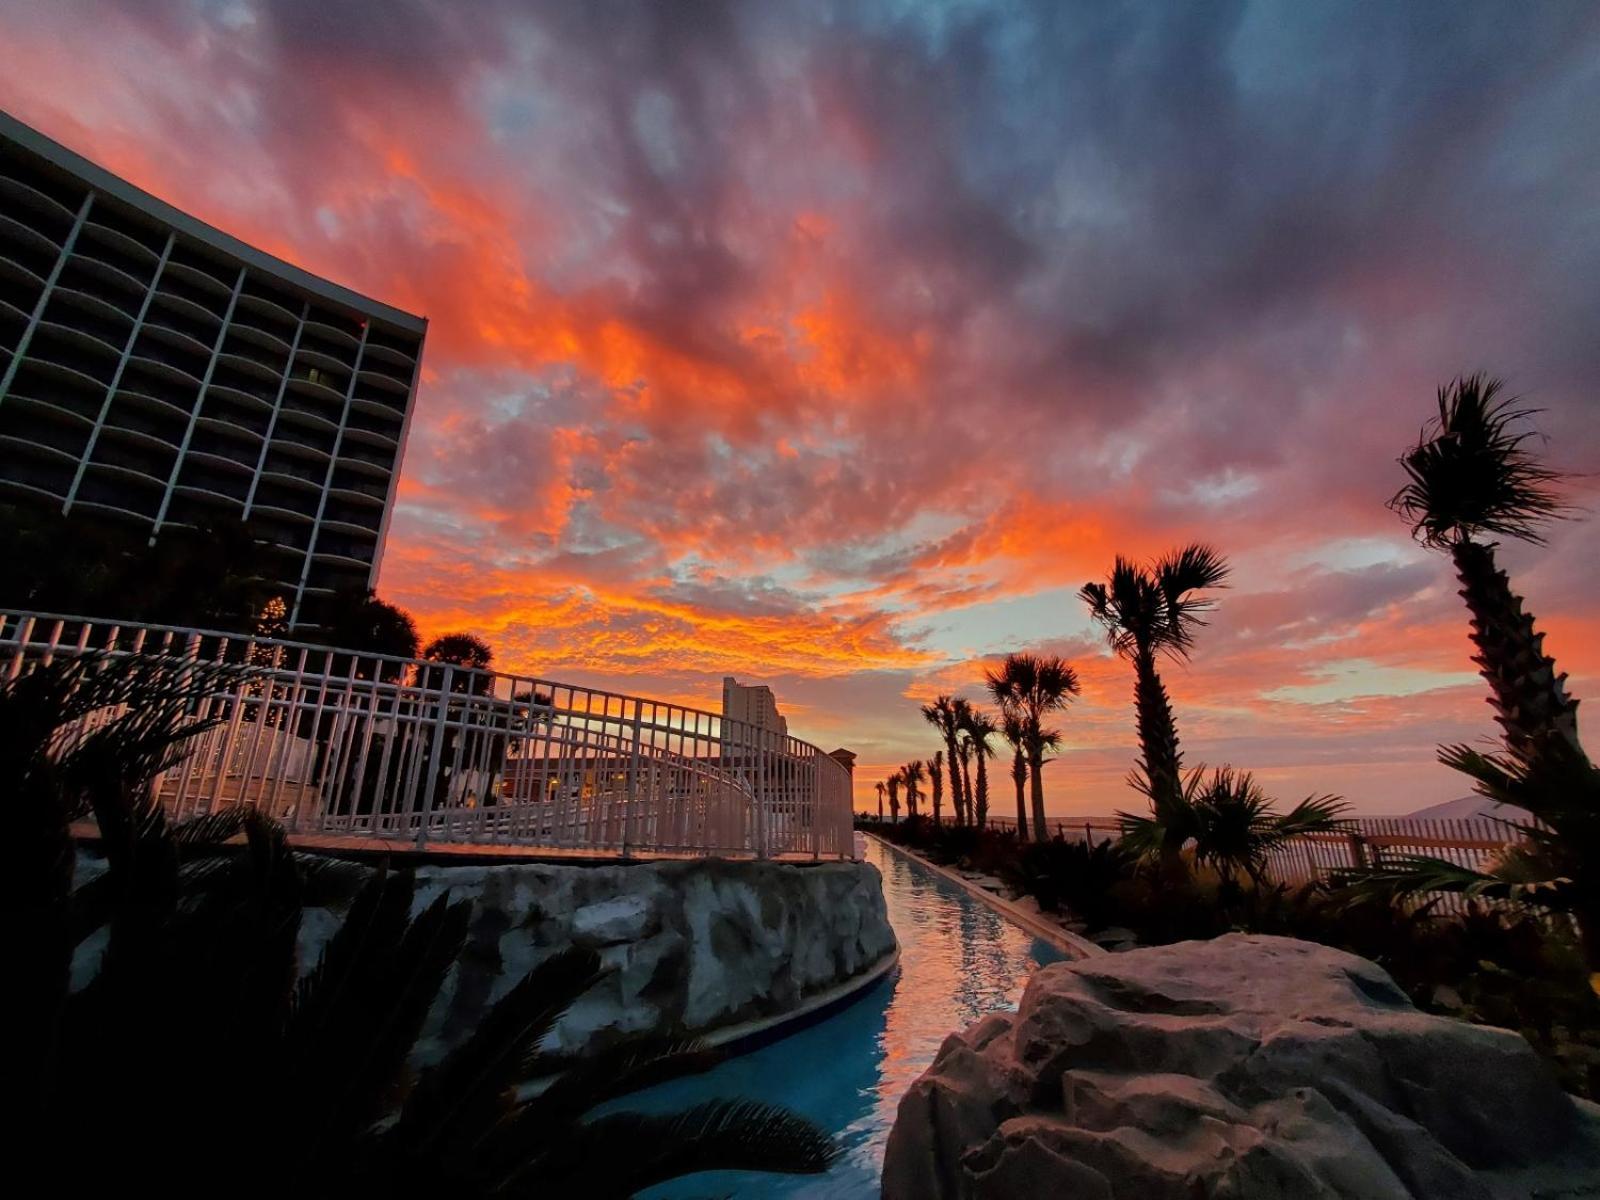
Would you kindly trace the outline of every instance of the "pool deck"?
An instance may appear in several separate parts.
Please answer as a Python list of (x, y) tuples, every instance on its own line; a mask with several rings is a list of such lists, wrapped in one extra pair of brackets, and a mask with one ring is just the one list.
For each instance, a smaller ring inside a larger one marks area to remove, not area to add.
[[(836, 856), (805, 853), (783, 853), (762, 860), (753, 855), (714, 855), (691, 851), (652, 850), (637, 854), (626, 854), (613, 849), (585, 849), (482, 842), (435, 840), (419, 848), (414, 839), (390, 839), (372, 835), (288, 832), (288, 842), (294, 850), (358, 860), (381, 859), (418, 865), (485, 865), (525, 863), (595, 866), (667, 861), (694, 861), (713, 857), (738, 862), (768, 862), (796, 866), (847, 861)], [(91, 844), (99, 841), (99, 830), (93, 821), (79, 821), (70, 826), (74, 840)], [(223, 844), (243, 845), (243, 835), (237, 835)]]
[(1001, 897), (957, 873), (926, 858), (867, 831), (859, 831), (865, 837), (870, 838), (891, 851), (919, 864), (965, 890), (974, 897), (1015, 924), (1026, 932), (1047, 942), (1066, 954), (1079, 958), (1092, 957), (1109, 953), (1105, 948)]

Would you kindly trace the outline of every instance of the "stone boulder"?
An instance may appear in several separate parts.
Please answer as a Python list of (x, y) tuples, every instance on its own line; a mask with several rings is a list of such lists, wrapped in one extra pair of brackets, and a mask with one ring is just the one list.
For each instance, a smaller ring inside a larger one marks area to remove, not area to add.
[(1421, 1013), (1379, 967), (1356, 956), (1290, 938), (1233, 936), (1055, 964), (1035, 973), (1015, 1014), (994, 1014), (946, 1040), (933, 1064), (902, 1098), (887, 1149), (882, 1192), (888, 1200), (1049, 1196), (1101, 1200), (1314, 1200), (1498, 1200), (1503, 1197), (1600, 1197), (1600, 1110), (1565, 1094), (1519, 1034)]

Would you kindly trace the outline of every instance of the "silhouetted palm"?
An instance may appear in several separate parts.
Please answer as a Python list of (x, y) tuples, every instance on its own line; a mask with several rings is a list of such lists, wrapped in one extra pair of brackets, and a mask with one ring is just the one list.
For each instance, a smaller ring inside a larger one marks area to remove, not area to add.
[(944, 752), (940, 750), (927, 763), (927, 769), (930, 785), (932, 815), (935, 826), (941, 824)]
[(874, 784), (878, 799), (878, 819), (880, 823), (884, 820), (884, 813), (886, 785), (882, 780)]
[(974, 819), (979, 828), (987, 825), (989, 802), (986, 760), (995, 756), (992, 740), (998, 729), (996, 722), (986, 713), (969, 708), (963, 726), (963, 731), (975, 763), (975, 786), (973, 791)]
[(903, 782), (902, 776), (898, 771), (888, 776), (885, 781), (889, 799), (891, 818), (893, 822), (899, 822), (901, 806), (899, 792)]
[(957, 824), (964, 823), (967, 809), (967, 798), (964, 793), (963, 782), (957, 770), (957, 740), (960, 726), (958, 700), (948, 694), (939, 694), (932, 703), (923, 705), (921, 711), (925, 720), (937, 729), (945, 742), (946, 760), (950, 764), (951, 784), (951, 798)]
[[(1142, 760), (1129, 782), (1149, 796), (1157, 822), (1174, 829), (1181, 821), (1181, 814), (1163, 812), (1182, 803), (1184, 787), (1181, 754), (1170, 701), (1155, 665), (1162, 652), (1178, 660), (1186, 657), (1211, 602), (1194, 594), (1223, 584), (1229, 572), (1224, 559), (1209, 547), (1195, 543), (1145, 566), (1117, 557), (1108, 583), (1087, 583), (1079, 592), (1095, 620), (1105, 627), (1112, 650), (1132, 663), (1136, 673), (1135, 701)], [(1182, 841), (1167, 847), (1169, 865), (1173, 863)]]
[(1345, 829), (1345, 803), (1335, 796), (1308, 797), (1288, 813), (1280, 814), (1249, 772), (1237, 772), (1225, 766), (1209, 774), (1202, 765), (1187, 777), (1179, 807), (1165, 809), (1162, 817), (1119, 813), (1123, 830), (1122, 846), (1144, 857), (1159, 859), (1175, 844), (1181, 847), (1193, 839), (1195, 861), (1215, 870), (1229, 886), (1236, 886), (1241, 873), (1259, 884), (1272, 851), (1293, 837)]
[(1004, 714), (1015, 714), (1021, 718), (1025, 749), (1030, 772), (1033, 837), (1040, 842), (1046, 838), (1042, 774), (1045, 751), (1059, 740), (1059, 732), (1044, 728), (1043, 719), (1049, 712), (1062, 709), (1080, 692), (1077, 672), (1059, 656), (1040, 656), (1029, 654), (1010, 654), (998, 670), (986, 671), (986, 686)]
[[(441, 897), (414, 914), (411, 878), (380, 870), (360, 889), (313, 970), (297, 972), (296, 947), (311, 878), (275, 823), (247, 808), (228, 809), (173, 828), (152, 793), (152, 783), (210, 723), (189, 714), (216, 687), (219, 668), (101, 656), (40, 666), (0, 687), (0, 777), (8, 780), (8, 829), (17, 860), (0, 885), (11, 963), (23, 968), (9, 993), (27, 1035), (14, 1039), (9, 1063), (18, 1110), (12, 1165), (25, 1178), (71, 1177), (73, 1192), (147, 1191), (161, 1194), (479, 1196), (526, 1194), (621, 1196), (692, 1171), (728, 1168), (821, 1171), (833, 1156), (829, 1140), (804, 1121), (766, 1106), (721, 1101), (675, 1115), (593, 1114), (596, 1106), (706, 1058), (695, 1046), (657, 1041), (631, 1043), (577, 1064), (555, 1063), (537, 1049), (560, 1016), (605, 973), (589, 949), (558, 953), (513, 986), (454, 1051), (414, 1080), (407, 1064), (425, 1018), (466, 940), (469, 906)], [(97, 823), (107, 870), (74, 890), (75, 856), (68, 822), (86, 811)], [(517, 1084), (560, 1066), (567, 1072), (538, 1095), (519, 1099)], [(74, 956), (95, 966), (89, 981), (68, 985)], [(79, 949), (92, 934), (102, 938), (97, 955)]]
[(1565, 679), (1543, 648), (1543, 637), (1496, 562), (1494, 536), (1543, 544), (1542, 526), (1566, 511), (1556, 492), (1560, 474), (1541, 465), (1527, 448), (1534, 432), (1515, 428), (1534, 413), (1501, 396), (1502, 382), (1480, 374), (1458, 379), (1438, 392), (1436, 417), (1401, 461), (1409, 479), (1389, 505), (1409, 520), (1421, 544), (1450, 553), (1468, 610), (1476, 663), (1491, 690), (1490, 701), (1503, 732), (1506, 754), (1486, 754), (1462, 745), (1442, 747), (1440, 761), (1470, 776), (1481, 795), (1531, 812), (1536, 820), (1520, 827), (1525, 841), (1487, 874), (1422, 855), (1387, 862), (1363, 878), (1363, 886), (1401, 895), (1443, 890), (1525, 902), (1574, 916), (1591, 970), (1600, 972), (1600, 783), (1600, 770), (1590, 761), (1578, 737), (1577, 701), (1566, 694)]
[(1541, 525), (1564, 512), (1555, 490), (1559, 474), (1540, 465), (1526, 447), (1534, 432), (1513, 430), (1534, 413), (1511, 398), (1500, 399), (1503, 382), (1480, 374), (1458, 380), (1438, 392), (1438, 415), (1401, 462), (1410, 480), (1389, 503), (1412, 524), (1413, 534), (1426, 546), (1450, 553), (1471, 617), (1471, 635), (1509, 751), (1529, 755), (1546, 735), (1558, 736), (1579, 750), (1575, 701), (1569, 697), (1531, 617), (1495, 562), (1495, 543), (1483, 537), (1506, 536), (1542, 545)]
[[(372, 591), (351, 590), (332, 597), (319, 639), (342, 650), (413, 660), (418, 655), (419, 639), (414, 620), (405, 611), (383, 601)], [(400, 664), (386, 664), (381, 671), (382, 678), (397, 679), (405, 670)]]
[(921, 785), (925, 777), (924, 764), (919, 760), (915, 760), (901, 767), (900, 777), (906, 790), (906, 801), (908, 817), (915, 818), (919, 815), (919, 804), (921, 797)]
[(1013, 749), (1011, 773), (1015, 788), (1017, 828), (1019, 839), (1028, 841), (1029, 831), (1025, 793), (1029, 775), (1027, 761), (1027, 729), (1025, 720), (1020, 713), (1012, 711), (1002, 713), (1001, 732)]

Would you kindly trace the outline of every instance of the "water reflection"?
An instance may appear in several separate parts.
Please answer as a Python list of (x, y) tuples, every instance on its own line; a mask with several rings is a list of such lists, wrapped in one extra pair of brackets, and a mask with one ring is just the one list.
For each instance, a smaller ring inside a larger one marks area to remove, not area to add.
[(850, 1007), (826, 1021), (755, 1052), (732, 1059), (706, 1075), (661, 1086), (629, 1102), (627, 1107), (655, 1110), (676, 1108), (708, 1099), (734, 1096), (780, 1103), (819, 1123), (839, 1140), (846, 1153), (827, 1176), (795, 1178), (744, 1173), (703, 1174), (650, 1190), (650, 1197), (876, 1197), (883, 1148), (900, 1096), (931, 1060), (947, 1034), (989, 1012), (1014, 1007), (1034, 966), (1063, 957), (1052, 946), (1034, 939), (932, 872), (870, 842), (867, 856), (882, 872), (889, 916), (902, 946), (899, 970)]

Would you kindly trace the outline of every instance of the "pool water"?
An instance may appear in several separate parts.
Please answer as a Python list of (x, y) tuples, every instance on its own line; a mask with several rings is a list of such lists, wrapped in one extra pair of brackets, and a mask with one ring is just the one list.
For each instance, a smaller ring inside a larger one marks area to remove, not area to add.
[(842, 1145), (841, 1158), (827, 1175), (799, 1177), (742, 1172), (700, 1173), (641, 1193), (658, 1200), (694, 1197), (876, 1198), (885, 1143), (901, 1096), (932, 1060), (945, 1036), (990, 1012), (1014, 1008), (1033, 968), (1065, 957), (1051, 945), (1030, 936), (934, 872), (869, 840), (865, 858), (881, 870), (888, 914), (902, 948), (899, 968), (840, 1013), (758, 1050), (732, 1058), (703, 1075), (670, 1082), (630, 1098), (622, 1107), (650, 1112), (676, 1109), (711, 1099), (742, 1098), (780, 1104), (816, 1122)]

